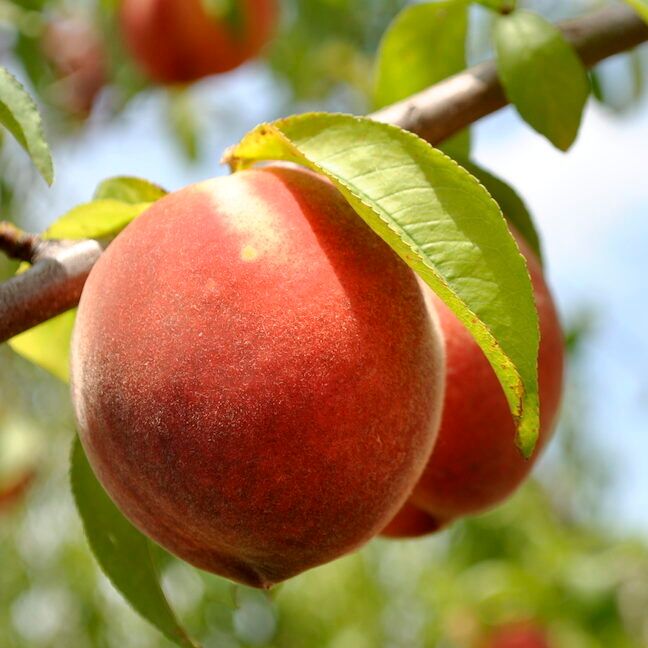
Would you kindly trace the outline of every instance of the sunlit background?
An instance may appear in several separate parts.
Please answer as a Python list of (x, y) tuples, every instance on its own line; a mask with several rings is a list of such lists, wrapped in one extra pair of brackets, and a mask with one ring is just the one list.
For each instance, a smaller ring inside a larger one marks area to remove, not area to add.
[[(570, 345), (569, 379), (560, 433), (530, 484), (501, 509), (457, 525), (434, 537), (410, 542), (375, 541), (358, 554), (304, 574), (266, 594), (239, 587), (161, 555), (164, 586), (179, 616), (207, 648), (257, 646), (357, 648), (376, 647), (473, 647), (493, 629), (511, 624), (538, 625), (556, 648), (648, 647), (648, 348), (645, 279), (648, 275), (648, 181), (648, 99), (643, 92), (648, 66), (648, 49), (609, 61), (599, 68), (606, 103), (591, 99), (576, 146), (565, 156), (523, 124), (510, 107), (474, 127), (474, 159), (512, 183), (525, 199), (542, 233), (549, 278), (557, 296)], [(306, 109), (367, 112), (372, 56), (381, 32), (405, 2), (384, 0), (287, 2), (281, 41), (272, 47), (269, 62), (254, 62), (230, 74), (202, 82), (177, 97), (155, 87), (142, 90), (121, 109), (115, 89), (107, 88), (86, 123), (69, 123), (51, 109), (47, 128), (54, 147), (57, 181), (51, 190), (37, 177), (13, 141), (4, 141), (0, 165), (7, 188), (2, 189), (3, 214), (38, 232), (71, 207), (90, 199), (98, 181), (113, 175), (141, 175), (171, 190), (226, 171), (218, 162), (223, 150), (259, 122)], [(21, 500), (0, 510), (0, 647), (142, 647), (171, 645), (129, 609), (98, 569), (86, 545), (67, 482), (69, 448), (74, 432), (66, 386), (0, 346), (0, 485), (33, 473), (33, 480)], [(9, 53), (17, 34), (8, 20), (0, 39), (6, 63), (27, 85), (31, 83), (19, 61)], [(554, 19), (592, 3), (526, 2)], [(474, 60), (489, 56), (483, 37), (474, 37), (472, 47)], [(185, 112), (170, 126), (168, 112), (179, 104)], [(485, 10), (475, 10), (473, 24), (482, 27), (487, 21)], [(0, 268), (7, 277), (16, 267), (0, 257)]]

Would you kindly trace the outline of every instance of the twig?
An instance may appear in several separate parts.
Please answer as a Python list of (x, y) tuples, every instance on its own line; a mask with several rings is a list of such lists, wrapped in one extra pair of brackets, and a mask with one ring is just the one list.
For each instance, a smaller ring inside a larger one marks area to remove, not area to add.
[[(82, 289), (88, 275), (102, 252), (102, 248), (99, 242), (94, 240), (72, 241), (42, 240), (35, 236), (24, 234), (19, 231), (19, 237), (9, 237), (9, 242), (16, 242), (13, 256), (34, 263), (31, 269), (0, 284), (0, 343), (20, 333), (76, 306), (80, 298)], [(5, 240), (0, 237), (0, 247), (3, 251), (11, 253), (11, 245), (5, 246)]]
[(26, 233), (21, 230), (10, 223), (5, 221), (0, 221), (0, 250), (10, 257), (32, 263), (36, 255), (40, 240), (37, 236)]
[[(49, 242), (30, 270), (0, 285), (0, 343), (9, 338), (75, 306), (89, 272), (101, 253), (101, 246), (95, 241), (82, 241), (74, 243), (60, 242), (56, 244)], [(498, 79), (495, 64), (488, 62), (471, 68), (403, 101), (370, 115), (375, 120), (394, 124), (416, 133), (433, 144), (439, 143), (483, 117), (505, 106), (507, 101)], [(604, 59), (630, 49), (648, 40), (648, 26), (627, 6), (612, 6), (578, 19), (561, 23), (560, 28), (575, 47), (585, 64), (590, 67)], [(28, 237), (30, 241), (26, 255), (41, 243), (37, 238)], [(23, 257), (0, 244), (1, 249), (19, 258)]]

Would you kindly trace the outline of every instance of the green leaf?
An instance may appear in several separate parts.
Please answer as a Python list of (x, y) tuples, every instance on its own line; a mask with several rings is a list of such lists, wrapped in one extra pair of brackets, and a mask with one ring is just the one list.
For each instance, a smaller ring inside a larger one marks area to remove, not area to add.
[(517, 11), (507, 16), (498, 17), (495, 25), (494, 36), (498, 71), (506, 94), (523, 119), (537, 131), (548, 138), (558, 149), (567, 150), (576, 138), (590, 87), (586, 71), (578, 55), (556, 27), (537, 14), (525, 11)]
[(592, 95), (596, 101), (602, 104), (605, 104), (606, 98), (603, 91), (601, 76), (598, 69), (591, 70), (589, 75), (590, 77), (591, 89)]
[[(106, 181), (99, 186), (97, 193), (101, 195), (122, 195), (123, 200), (109, 199), (101, 199), (75, 207), (59, 219), (42, 234), (43, 238), (80, 239), (90, 238), (103, 239), (112, 239), (135, 218), (151, 205), (151, 201), (165, 194), (163, 190), (145, 181), (132, 178), (117, 178)], [(76, 313), (76, 308), (47, 321), (11, 339), (8, 343), (15, 352), (37, 365), (45, 369), (61, 380), (67, 382), (69, 378), (69, 359), (70, 341)], [(19, 273), (28, 268), (28, 264), (22, 264)], [(133, 202), (139, 198), (150, 202)]]
[(111, 582), (137, 612), (154, 626), (165, 636), (179, 646), (188, 647), (195, 646), (177, 620), (162, 590), (157, 572), (151, 554), (151, 542), (126, 519), (108, 496), (94, 475), (79, 439), (75, 437), (72, 451), (70, 477), (73, 495), (91, 549), (102, 569)]
[(375, 79), (374, 102), (377, 108), (399, 101), (428, 87), (464, 69), (466, 65), (465, 46), (467, 30), (467, 3), (462, 0), (447, 0), (440, 2), (413, 5), (403, 10), (395, 19), (385, 34), (380, 45), (376, 67)]
[(455, 159), (460, 158), (466, 159), (470, 157), (472, 145), (472, 137), (470, 129), (466, 128), (450, 138), (442, 142), (438, 147), (438, 148), (451, 157)]
[(157, 185), (146, 180), (134, 177), (122, 176), (107, 179), (100, 183), (95, 192), (94, 196), (94, 200), (104, 200), (108, 199), (117, 200), (129, 204), (135, 204), (145, 202), (152, 203), (165, 196), (168, 192)]
[(51, 185), (54, 177), (53, 164), (50, 150), (45, 138), (41, 118), (35, 103), (20, 82), (4, 68), (0, 67), (0, 123), (8, 129), (23, 148), (30, 156), (34, 164), (47, 183)]
[(68, 212), (58, 220), (42, 234), (46, 238), (70, 239), (74, 240), (87, 238), (102, 239), (115, 236), (121, 231), (133, 220), (150, 206), (151, 202), (141, 202), (132, 204), (112, 199), (102, 199), (79, 205)]
[(526, 205), (521, 197), (509, 184), (477, 164), (465, 158), (456, 158), (461, 165), (480, 181), (499, 205), (507, 221), (509, 221), (523, 237), (529, 246), (535, 253), (540, 261), (542, 261), (542, 252), (540, 239), (531, 215)]
[(624, 0), (629, 5), (648, 23), (648, 0)]
[(199, 126), (197, 118), (197, 113), (190, 96), (186, 90), (178, 90), (170, 91), (168, 95), (168, 105), (169, 125), (174, 136), (182, 151), (190, 161), (194, 161), (198, 159), (199, 153)]
[(301, 164), (327, 176), (343, 194), (363, 220), (421, 276), (469, 329), (485, 353), (500, 380), (518, 426), (518, 442), (524, 453), (530, 454), (537, 439), (539, 421), (537, 376), (538, 322), (528, 270), (497, 205), (478, 181), (452, 160), (412, 134), (395, 127), (348, 115), (306, 114), (259, 126), (228, 152), (226, 159), (236, 171), (264, 160), (283, 160)]

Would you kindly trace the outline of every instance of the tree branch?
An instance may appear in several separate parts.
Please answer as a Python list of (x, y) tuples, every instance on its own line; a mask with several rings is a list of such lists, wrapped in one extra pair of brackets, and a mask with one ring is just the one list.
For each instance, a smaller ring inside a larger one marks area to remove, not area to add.
[(7, 221), (0, 221), (0, 251), (4, 251), (9, 257), (32, 263), (36, 255), (40, 240), (36, 235), (27, 234)]
[[(0, 249), (17, 258), (27, 258), (35, 264), (26, 272), (0, 284), (0, 343), (7, 339), (73, 307), (78, 303), (83, 285), (92, 267), (101, 253), (101, 245), (95, 241), (67, 242), (42, 241), (36, 237), (22, 234), (24, 246), (11, 238), (16, 236), (10, 232), (7, 240), (0, 234)], [(507, 101), (498, 79), (495, 63), (491, 61), (473, 67), (405, 100), (370, 115), (375, 120), (396, 125), (417, 134), (433, 144), (438, 144), (481, 118), (505, 106)], [(561, 23), (560, 28), (576, 49), (589, 68), (604, 59), (630, 49), (648, 40), (648, 27), (629, 7), (611, 6), (578, 19)]]
[(93, 240), (73, 241), (43, 240), (36, 236), (27, 234), (2, 222), (0, 226), (0, 249), (13, 257), (33, 263), (32, 268), (0, 284), (0, 343), (77, 305), (87, 277), (102, 252), (100, 242)]
[[(383, 109), (370, 116), (375, 120), (396, 125), (413, 132), (432, 144), (438, 144), (469, 125), (507, 105), (508, 101), (499, 82), (495, 62), (488, 61), (449, 78), (405, 100)], [(592, 67), (604, 59), (630, 49), (648, 40), (648, 27), (631, 8), (620, 5), (609, 7), (577, 19), (563, 22), (559, 25), (566, 38), (571, 42), (587, 67)]]

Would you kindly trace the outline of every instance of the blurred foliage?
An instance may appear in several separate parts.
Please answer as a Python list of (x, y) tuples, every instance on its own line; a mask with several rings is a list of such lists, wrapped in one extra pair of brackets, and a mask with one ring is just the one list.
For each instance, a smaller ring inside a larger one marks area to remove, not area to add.
[[(529, 484), (501, 509), (466, 521), (437, 536), (406, 542), (376, 540), (356, 554), (304, 574), (267, 593), (250, 590), (192, 568), (160, 552), (159, 560), (166, 592), (185, 625), (208, 648), (255, 646), (360, 648), (378, 646), (474, 648), (497, 627), (530, 621), (544, 629), (555, 648), (640, 648), (648, 643), (648, 545), (637, 540), (623, 539), (606, 530), (600, 515), (606, 483), (597, 470), (596, 452), (584, 440), (583, 416), (574, 416), (584, 406), (576, 372), (568, 396), (564, 427), (542, 470), (545, 480)], [(0, 449), (13, 457), (9, 467), (0, 463), (0, 470), (36, 467), (37, 481), (20, 504), (0, 513), (0, 644), (5, 648), (163, 647), (171, 645), (131, 611), (99, 571), (86, 546), (67, 483), (67, 457), (73, 429), (64, 386), (1, 347), (0, 352)], [(572, 366), (579, 369), (578, 343)]]
[[(503, 624), (532, 621), (543, 627), (555, 648), (639, 648), (648, 645), (648, 543), (616, 535), (605, 515), (607, 485), (614, 475), (588, 438), (587, 397), (582, 385), (581, 341), (588, 333), (589, 315), (568, 336), (573, 369), (561, 431), (540, 472), (542, 480), (529, 485), (498, 511), (463, 522), (437, 536), (410, 542), (375, 541), (360, 552), (302, 575), (266, 594), (239, 587), (161, 554), (159, 560), (166, 592), (184, 623), (206, 648), (251, 646), (357, 648), (379, 646), (457, 648), (476, 648), (485, 636)], [(19, 357), (0, 345), (0, 491), (33, 470), (37, 476), (20, 501), (0, 510), (0, 647), (5, 648), (139, 648), (171, 646), (125, 604), (100, 572), (87, 546), (68, 486), (68, 454), (74, 431), (66, 387)], [(150, 88), (129, 59), (116, 31), (113, 0), (0, 0), (0, 60), (30, 83), (45, 109), (48, 136), (58, 142), (116, 117), (138, 93), (161, 94), (172, 113), (171, 132), (189, 156), (201, 155), (202, 91), (175, 88), (172, 94)], [(407, 2), (403, 0), (284, 0), (281, 26), (265, 60), (285, 99), (285, 113), (316, 106), (359, 111), (368, 110), (375, 53), (387, 24)], [(67, 111), (56, 90), (61, 79), (42, 46), (46, 23), (53, 17), (80, 13), (96, 26), (106, 46), (107, 81), (89, 116)], [(645, 60), (632, 53), (602, 64), (596, 71), (598, 98), (615, 113), (627, 112), (645, 90)], [(4, 216), (18, 220), (35, 176), (10, 145), (0, 144), (0, 206)], [(490, 15), (485, 8), (474, 8), (468, 51), (470, 63), (490, 56)], [(518, 1), (555, 21), (582, 11), (600, 2)], [(12, 275), (17, 265), (0, 256), (0, 279)]]

